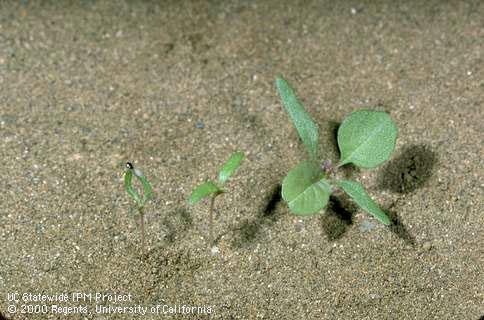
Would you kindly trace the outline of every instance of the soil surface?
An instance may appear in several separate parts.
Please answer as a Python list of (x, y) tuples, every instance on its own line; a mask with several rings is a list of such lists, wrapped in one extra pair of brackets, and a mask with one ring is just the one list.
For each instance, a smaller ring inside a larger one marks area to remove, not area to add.
[[(477, 320), (484, 315), (484, 194), (483, 189), (484, 145), (484, 1), (386, 1), (24, 1), (0, 1), (0, 146), (2, 177), (0, 184), (0, 311), (10, 319), (463, 319)], [(387, 228), (343, 198), (332, 198), (329, 206), (318, 215), (304, 218), (292, 215), (280, 195), (280, 184), (286, 173), (307, 155), (278, 98), (273, 80), (281, 74), (291, 83), (320, 128), (322, 159), (339, 160), (334, 132), (347, 114), (362, 107), (388, 111), (400, 130), (393, 158), (375, 170), (346, 169), (345, 174), (363, 183), (377, 203), (390, 214), (395, 224)], [(186, 200), (195, 185), (215, 176), (221, 165), (235, 149), (246, 152), (246, 160), (226, 186), (228, 192), (217, 198), (215, 207), (219, 217), (214, 224), (218, 253), (208, 247), (208, 200), (190, 208)], [(145, 209), (148, 254), (143, 257), (135, 207), (123, 188), (124, 162), (130, 161), (145, 173), (157, 194)]]

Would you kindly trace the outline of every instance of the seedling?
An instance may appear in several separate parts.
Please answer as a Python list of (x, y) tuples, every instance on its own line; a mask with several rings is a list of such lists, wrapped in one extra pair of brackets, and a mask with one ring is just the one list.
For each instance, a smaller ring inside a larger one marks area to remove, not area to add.
[(309, 155), (309, 160), (303, 161), (290, 171), (284, 179), (282, 187), (282, 197), (287, 202), (292, 213), (303, 216), (316, 214), (327, 204), (332, 193), (337, 193), (343, 190), (361, 208), (386, 225), (390, 225), (390, 219), (372, 200), (361, 183), (349, 180), (341, 180), (336, 177), (337, 169), (350, 163), (360, 168), (374, 168), (387, 160), (394, 149), (398, 131), (396, 126), (387, 113), (378, 111), (366, 110), (359, 110), (352, 113), (346, 118), (338, 129), (337, 138), (341, 156), (339, 163), (334, 167), (329, 159), (319, 165), (318, 161), (319, 151), (319, 138), (318, 127), (306, 111), (293, 90), (283, 78), (276, 78), (276, 86), (284, 106), (293, 123)]
[[(124, 185), (127, 192), (133, 199), (137, 206), (139, 215), (142, 245), (143, 255), (146, 253), (145, 248), (145, 238), (144, 215), (144, 207), (147, 202), (151, 199), (152, 195), (152, 188), (150, 184), (145, 176), (140, 170), (136, 168), (128, 161), (126, 164), (126, 169), (124, 179)], [(141, 182), (143, 189), (143, 194), (141, 198), (140, 194), (133, 188), (132, 182), (133, 174)]]
[(225, 163), (219, 173), (218, 178), (218, 185), (210, 180), (203, 183), (195, 188), (192, 192), (189, 199), (189, 204), (193, 205), (197, 203), (201, 200), (207, 197), (210, 197), (209, 222), (209, 236), (210, 244), (213, 244), (214, 240), (213, 235), (213, 215), (215, 198), (220, 195), (226, 192), (222, 187), (229, 178), (236, 170), (239, 166), (245, 155), (241, 152), (234, 152), (230, 157)]

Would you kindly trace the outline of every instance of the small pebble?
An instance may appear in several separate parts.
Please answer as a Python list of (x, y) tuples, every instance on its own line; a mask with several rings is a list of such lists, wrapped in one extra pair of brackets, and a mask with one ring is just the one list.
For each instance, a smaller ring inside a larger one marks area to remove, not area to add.
[(377, 226), (373, 223), (367, 220), (365, 220), (360, 224), (359, 229), (361, 232), (365, 232), (370, 231), (376, 227)]
[(422, 247), (424, 251), (430, 251), (432, 247), (432, 246), (431, 242), (427, 241), (428, 242), (423, 243)]
[(240, 96), (236, 96), (234, 100), (233, 105), (236, 108), (234, 109), (241, 110), (239, 109), (243, 106), (243, 102), (241, 97)]
[(199, 129), (204, 129), (204, 123), (201, 121), (197, 121), (196, 124), (196, 128)]
[(371, 299), (379, 299), (382, 297), (378, 294), (371, 293), (370, 295), (369, 295)]
[(10, 124), (15, 124), (17, 122), (17, 118), (16, 116), (4, 114), (5, 115), (0, 115), (0, 123), (1, 125)]
[(211, 254), (215, 256), (216, 255), (218, 255), (220, 251), (218, 247), (217, 246), (213, 246), (211, 249)]

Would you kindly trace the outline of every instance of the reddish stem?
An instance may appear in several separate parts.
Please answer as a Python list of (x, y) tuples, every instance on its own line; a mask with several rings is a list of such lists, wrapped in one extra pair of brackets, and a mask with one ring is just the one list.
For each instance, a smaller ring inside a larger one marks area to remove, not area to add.
[(145, 233), (144, 218), (144, 214), (143, 207), (141, 207), (140, 209), (139, 207), (140, 219), (141, 236), (142, 246), (142, 250), (144, 256), (146, 254), (145, 245)]
[(210, 239), (210, 245), (213, 245), (213, 240), (214, 242), (213, 235), (213, 219), (214, 203), (216, 195), (213, 195), (211, 198), (210, 203), (209, 222), (209, 232), (210, 236), (209, 241)]

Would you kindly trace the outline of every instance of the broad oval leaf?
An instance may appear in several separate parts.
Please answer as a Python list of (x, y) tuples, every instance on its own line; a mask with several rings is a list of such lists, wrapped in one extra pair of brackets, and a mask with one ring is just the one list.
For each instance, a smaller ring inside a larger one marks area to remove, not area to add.
[(306, 161), (301, 163), (290, 171), (284, 179), (282, 187), (282, 197), (288, 204), (291, 211), (297, 215), (309, 215), (317, 213), (327, 204), (331, 192), (331, 188), (326, 179), (325, 180), (321, 169), (314, 162)]
[(361, 208), (372, 215), (381, 222), (386, 225), (390, 225), (390, 220), (386, 214), (377, 206), (367, 193), (362, 184), (358, 182), (347, 180), (337, 181), (338, 186), (342, 188)]
[(189, 199), (189, 204), (193, 205), (197, 203), (204, 198), (212, 194), (215, 194), (223, 192), (219, 187), (212, 182), (208, 181), (196, 187), (192, 192)]
[(300, 137), (312, 160), (316, 160), (318, 156), (319, 136), (318, 127), (309, 114), (305, 110), (302, 104), (299, 100), (294, 91), (290, 86), (287, 81), (279, 77), (276, 80), (276, 86), (284, 107), (297, 130)]
[(234, 152), (231, 156), (226, 162), (219, 173), (218, 179), (221, 184), (224, 184), (240, 165), (241, 161), (243, 160), (244, 156), (243, 152), (238, 151), (240, 152)]
[(394, 149), (398, 132), (398, 129), (388, 114), (385, 112), (366, 110), (360, 110), (350, 114), (343, 122), (338, 130), (338, 143), (341, 154), (340, 166), (345, 164), (352, 163), (358, 167), (367, 168), (374, 168), (389, 158)]

